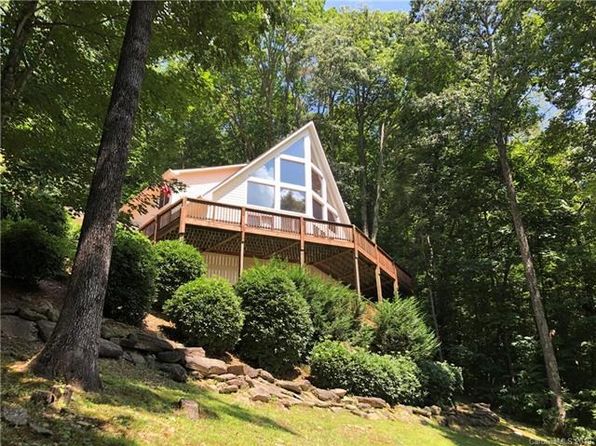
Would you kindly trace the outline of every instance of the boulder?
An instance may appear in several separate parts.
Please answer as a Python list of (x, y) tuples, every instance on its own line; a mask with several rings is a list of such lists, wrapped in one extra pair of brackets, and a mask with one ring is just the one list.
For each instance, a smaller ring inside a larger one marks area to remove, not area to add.
[(185, 353), (184, 349), (176, 349), (174, 350), (157, 352), (156, 356), (158, 360), (165, 363), (178, 363), (183, 362), (185, 357)]
[(39, 320), (36, 324), (39, 331), (39, 337), (40, 337), (42, 341), (47, 342), (47, 341), (50, 337), (56, 325), (56, 323), (48, 320)]
[(156, 353), (164, 351), (169, 351), (174, 349), (173, 345), (168, 341), (153, 334), (142, 332), (131, 333), (125, 338), (120, 341), (120, 345), (123, 347), (152, 353)]
[(37, 340), (38, 331), (34, 322), (22, 319), (17, 316), (10, 315), (6, 316), (1, 316), (0, 321), (1, 336), (19, 338), (25, 341), (32, 342)]
[(417, 415), (422, 416), (426, 418), (430, 418), (432, 414), (431, 411), (426, 408), (421, 408), (415, 407), (412, 409), (412, 413)]
[(186, 370), (181, 365), (177, 364), (156, 362), (156, 367), (160, 370), (166, 372), (169, 376), (171, 378), (175, 381), (180, 382), (186, 382), (188, 376)]
[(197, 420), (199, 417), (199, 407), (197, 402), (192, 400), (184, 399), (180, 399), (178, 403), (179, 408), (189, 419), (193, 420)]
[(21, 318), (30, 321), (38, 321), (44, 319), (46, 319), (46, 316), (28, 307), (20, 307), (17, 312), (17, 315)]
[(219, 375), (227, 373), (227, 364), (221, 360), (194, 355), (192, 356), (186, 356), (185, 363), (186, 361), (186, 368), (199, 371), (204, 375)]
[(301, 387), (302, 391), (308, 391), (313, 389), (314, 387), (308, 380), (304, 379), (304, 380), (298, 382), (299, 386)]
[(389, 406), (387, 402), (381, 398), (375, 397), (368, 397), (356, 396), (356, 400), (360, 403), (368, 404), (372, 407), (377, 408), (385, 408)]
[(203, 348), (199, 347), (191, 347), (187, 348), (183, 348), (183, 357), (182, 364), (185, 365), (190, 362), (194, 361), (198, 358), (204, 358), (205, 356), (205, 352)]
[(216, 374), (208, 377), (210, 378), (220, 382), (224, 382), (229, 380), (237, 378), (237, 375), (236, 375), (232, 373), (227, 373), (219, 375)]
[(312, 388), (312, 392), (319, 400), (324, 401), (334, 402), (339, 400), (339, 398), (333, 391), (329, 390), (322, 389), (316, 388)]
[(261, 388), (254, 388), (249, 391), (251, 401), (255, 401), (268, 403), (271, 399), (271, 395), (268, 392)]
[(50, 391), (36, 390), (31, 393), (30, 399), (33, 403), (37, 404), (48, 405), (53, 404), (57, 399), (55, 394)]
[(236, 393), (239, 389), (238, 386), (234, 385), (230, 385), (226, 383), (226, 384), (221, 385), (218, 389), (219, 393), (224, 394)]
[(253, 368), (246, 364), (234, 364), (228, 365), (227, 372), (236, 375), (245, 375), (251, 378), (255, 378), (259, 376), (259, 370)]
[(129, 334), (138, 332), (139, 329), (123, 323), (110, 319), (103, 319), (101, 329), (101, 337), (106, 339), (117, 338), (126, 338)]
[(235, 386), (239, 389), (243, 389), (248, 387), (249, 385), (247, 381), (245, 380), (243, 376), (239, 376), (234, 378), (227, 381), (226, 384), (231, 386)]
[(40, 424), (33, 422), (29, 422), (29, 426), (33, 432), (37, 433), (38, 434), (48, 436), (52, 435), (52, 431), (49, 429), (47, 424)]
[(106, 358), (119, 359), (123, 354), (123, 350), (121, 346), (114, 343), (106, 339), (100, 338), (99, 341), (99, 358)]
[(25, 408), (18, 406), (4, 406), (1, 410), (2, 419), (12, 426), (22, 426), (27, 424), (29, 417), (27, 410)]
[(143, 355), (138, 352), (134, 351), (130, 351), (129, 354), (133, 364), (136, 366), (144, 366), (146, 365), (146, 361)]
[(5, 315), (13, 315), (17, 313), (19, 308), (18, 308), (17, 304), (13, 301), (3, 300), (0, 304), (0, 314)]
[(270, 383), (274, 383), (275, 381), (275, 379), (272, 374), (265, 370), (261, 369), (259, 369), (259, 373), (258, 376), (262, 378), (266, 381)]
[(339, 388), (335, 388), (337, 389), (331, 389), (331, 392), (335, 393), (340, 399), (344, 397), (347, 393), (347, 390)]
[(433, 405), (428, 408), (433, 416), (437, 416), (441, 415), (442, 409), (441, 411), (441, 407), (434, 405)]
[(302, 393), (302, 389), (301, 386), (297, 383), (292, 381), (278, 380), (276, 382), (275, 380), (275, 385), (291, 392), (298, 394)]

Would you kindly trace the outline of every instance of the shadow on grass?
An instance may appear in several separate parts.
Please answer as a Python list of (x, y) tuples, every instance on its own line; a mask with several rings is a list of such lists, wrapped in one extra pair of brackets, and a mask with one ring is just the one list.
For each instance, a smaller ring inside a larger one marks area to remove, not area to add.
[(457, 430), (437, 425), (428, 422), (426, 425), (439, 431), (443, 437), (448, 439), (458, 446), (494, 446), (517, 445), (528, 445), (532, 444), (530, 438), (521, 435), (517, 433), (512, 429), (502, 423), (496, 426), (488, 428), (462, 428)]

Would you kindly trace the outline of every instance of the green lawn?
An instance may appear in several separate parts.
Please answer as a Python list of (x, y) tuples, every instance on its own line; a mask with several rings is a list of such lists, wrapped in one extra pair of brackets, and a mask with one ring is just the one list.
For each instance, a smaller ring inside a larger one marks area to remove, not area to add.
[[(2, 404), (18, 403), (25, 406), (36, 419), (48, 423), (54, 433), (50, 438), (32, 433), (28, 427), (12, 428), (2, 423), (2, 444), (135, 445), (260, 445), (323, 445), (403, 445), (464, 446), (530, 444), (530, 438), (539, 439), (530, 429), (505, 424), (496, 429), (458, 432), (432, 424), (422, 425), (417, 418), (409, 417), (401, 421), (367, 420), (346, 412), (334, 413), (326, 409), (298, 407), (286, 409), (273, 403), (268, 404), (252, 403), (242, 395), (223, 395), (201, 388), (197, 383), (177, 384), (152, 370), (136, 368), (124, 362), (105, 360), (102, 364), (102, 374), (105, 388), (102, 393), (76, 393), (69, 407), (64, 409), (60, 403), (53, 409), (44, 411), (31, 405), (27, 400), (32, 390), (49, 387), (49, 382), (19, 372), (19, 363), (3, 362), (2, 373)], [(201, 405), (204, 417), (196, 421), (189, 420), (176, 410), (175, 403), (181, 398), (195, 399)]]

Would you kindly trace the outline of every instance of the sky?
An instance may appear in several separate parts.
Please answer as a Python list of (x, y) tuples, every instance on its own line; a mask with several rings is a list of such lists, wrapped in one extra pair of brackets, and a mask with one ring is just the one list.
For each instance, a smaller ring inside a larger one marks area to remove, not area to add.
[(345, 7), (359, 9), (363, 6), (367, 6), (369, 10), (390, 11), (410, 11), (410, 4), (409, 0), (327, 0), (325, 5), (326, 9), (335, 7), (336, 8)]

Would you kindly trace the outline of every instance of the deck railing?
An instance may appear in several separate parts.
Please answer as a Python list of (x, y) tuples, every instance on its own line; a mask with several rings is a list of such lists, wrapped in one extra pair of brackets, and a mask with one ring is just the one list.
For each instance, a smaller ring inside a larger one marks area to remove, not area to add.
[(243, 232), (294, 238), (313, 243), (324, 243), (352, 248), (384, 271), (393, 278), (406, 281), (410, 286), (411, 279), (407, 273), (397, 266), (391, 257), (359, 229), (352, 225), (325, 221), (273, 212), (190, 198), (185, 198), (160, 210), (156, 216), (140, 228), (143, 233), (156, 240), (163, 236), (163, 231), (168, 227), (167, 232), (171, 231), (174, 222), (178, 221), (180, 232), (183, 233), (185, 225), (203, 225), (226, 230), (245, 231)]

